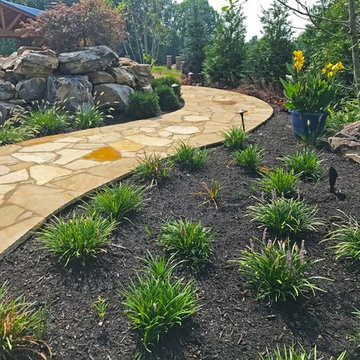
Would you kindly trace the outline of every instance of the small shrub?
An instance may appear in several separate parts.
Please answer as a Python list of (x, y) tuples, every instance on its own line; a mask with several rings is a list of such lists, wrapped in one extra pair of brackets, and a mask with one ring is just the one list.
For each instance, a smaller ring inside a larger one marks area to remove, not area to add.
[(248, 215), (253, 219), (251, 220), (260, 223), (259, 228), (266, 228), (278, 236), (284, 237), (289, 236), (296, 236), (305, 232), (306, 231), (316, 231), (318, 226), (324, 225), (317, 216), (317, 208), (309, 206), (303, 200), (274, 196), (270, 202), (261, 199), (256, 205), (248, 207)]
[(144, 197), (144, 187), (137, 187), (131, 184), (121, 183), (114, 186), (108, 186), (101, 190), (97, 191), (95, 195), (91, 197), (91, 201), (89, 205), (89, 212), (98, 214), (105, 217), (109, 217), (113, 220), (118, 221), (129, 218), (132, 214), (142, 209), (145, 200)]
[(155, 93), (158, 95), (160, 108), (164, 111), (173, 111), (179, 109), (180, 102), (174, 91), (171, 87), (165, 85), (156, 88)]
[[(8, 293), (6, 282), (0, 288), (0, 359), (15, 359), (17, 351), (21, 349), (23, 353), (28, 349), (34, 351), (34, 345), (45, 346), (47, 349), (47, 345), (42, 340), (43, 334), (45, 330), (45, 312), (43, 308), (36, 310), (33, 303), (26, 302), (24, 297), (20, 296), (16, 298), (12, 298)], [(38, 352), (39, 358), (46, 359), (50, 358), (47, 354)]]
[[(259, 355), (259, 360), (322, 360), (323, 358), (318, 356), (316, 345), (311, 351), (306, 351), (304, 347), (300, 345), (297, 350), (294, 346), (286, 347), (285, 344), (282, 351), (279, 347), (272, 352), (267, 351), (266, 355)], [(346, 351), (335, 358), (331, 357), (329, 360), (346, 360)]]
[(304, 151), (298, 152), (293, 155), (284, 157), (283, 160), (287, 169), (294, 172), (295, 175), (299, 175), (304, 180), (310, 179), (318, 182), (324, 177), (325, 171), (317, 154), (313, 151), (306, 149)]
[(219, 181), (217, 180), (213, 180), (210, 186), (205, 183), (202, 183), (204, 190), (194, 194), (195, 195), (199, 195), (204, 197), (204, 201), (199, 205), (201, 206), (210, 203), (212, 203), (217, 210), (218, 208), (217, 202), (219, 195), (219, 193), (222, 188)]
[(296, 192), (297, 187), (299, 182), (299, 175), (294, 174), (293, 170), (287, 171), (282, 168), (276, 168), (268, 173), (262, 174), (262, 178), (260, 182), (260, 186), (263, 191), (269, 195), (275, 190), (277, 196), (282, 196), (289, 197), (293, 196)]
[(341, 212), (342, 215), (340, 219), (339, 223), (334, 224), (335, 228), (336, 229), (328, 233), (327, 239), (337, 242), (333, 247), (335, 250), (335, 254), (337, 259), (344, 258), (348, 258), (360, 261), (360, 225), (358, 220)]
[(256, 251), (253, 240), (247, 249), (243, 251), (238, 261), (240, 265), (240, 270), (245, 276), (247, 282), (255, 288), (257, 299), (260, 300), (264, 299), (274, 303), (291, 299), (296, 299), (300, 296), (306, 297), (310, 291), (314, 296), (316, 290), (320, 290), (311, 282), (315, 277), (308, 277), (308, 272), (312, 265), (319, 260), (307, 260), (305, 256), (306, 252), (303, 240), (301, 250), (295, 243), (291, 248), (288, 243), (282, 242), (274, 242), (269, 240), (266, 246), (261, 242), (260, 249)]
[(90, 259), (94, 258), (101, 252), (109, 237), (115, 227), (115, 223), (98, 216), (75, 215), (70, 219), (66, 221), (62, 219), (56, 218), (39, 231), (38, 237), (51, 252), (59, 256), (60, 260), (64, 262), (66, 266), (72, 263), (78, 263), (84, 266)]
[(28, 135), (23, 127), (15, 127), (11, 122), (7, 121), (2, 125), (0, 125), (0, 145), (6, 145), (16, 143), (25, 140), (28, 136)]
[(129, 101), (127, 111), (128, 116), (133, 119), (137, 120), (138, 119), (145, 119), (155, 117), (159, 115), (161, 111), (159, 104), (159, 98), (155, 92), (149, 93), (151, 92), (144, 92), (136, 91), (129, 97)]
[(159, 155), (155, 154), (147, 155), (146, 154), (145, 158), (140, 161), (138, 166), (136, 167), (135, 172), (136, 176), (142, 181), (146, 181), (151, 180), (151, 186), (163, 180), (168, 177), (169, 165), (167, 161), (162, 159)]
[(198, 169), (205, 166), (207, 154), (207, 149), (201, 149), (193, 147), (182, 142), (176, 149), (174, 157), (174, 161), (182, 167), (187, 169), (191, 171)]
[(236, 127), (233, 127), (232, 129), (227, 132), (223, 133), (224, 141), (225, 146), (229, 148), (232, 151), (242, 150), (245, 149), (248, 143), (249, 139), (249, 135), (244, 131), (240, 128)]
[(140, 330), (142, 334), (142, 340), (146, 350), (151, 345), (155, 345), (168, 331), (176, 325), (182, 325), (185, 320), (195, 314), (199, 309), (198, 303), (192, 281), (186, 283), (183, 279), (173, 280), (173, 273), (177, 265), (172, 263), (172, 257), (166, 262), (164, 257), (157, 259), (150, 255), (145, 260), (146, 268), (141, 275), (138, 274), (136, 281), (131, 281), (130, 286), (122, 291), (122, 294), (125, 298), (124, 304), (127, 309), (126, 312), (134, 328)]
[(168, 76), (159, 78), (153, 80), (151, 84), (153, 89), (156, 90), (161, 87), (164, 86), (173, 87), (171, 86), (175, 84), (178, 85), (176, 92), (175, 92), (179, 100), (180, 100), (181, 96), (181, 82), (172, 76)]
[(74, 124), (77, 129), (85, 129), (99, 127), (104, 126), (106, 118), (107, 117), (112, 115), (106, 115), (104, 111), (97, 106), (92, 106), (88, 108), (81, 107), (77, 110), (74, 117)]
[(259, 148), (257, 144), (253, 145), (249, 145), (246, 149), (236, 151), (233, 155), (237, 164), (244, 167), (254, 170), (259, 170), (263, 158), (262, 154), (263, 152), (264, 151)]
[(169, 251), (174, 254), (178, 253), (182, 257), (187, 260), (195, 271), (199, 271), (208, 260), (212, 252), (211, 244), (212, 240), (211, 229), (202, 226), (201, 222), (193, 222), (184, 220), (167, 221), (163, 226), (159, 238), (160, 243)]

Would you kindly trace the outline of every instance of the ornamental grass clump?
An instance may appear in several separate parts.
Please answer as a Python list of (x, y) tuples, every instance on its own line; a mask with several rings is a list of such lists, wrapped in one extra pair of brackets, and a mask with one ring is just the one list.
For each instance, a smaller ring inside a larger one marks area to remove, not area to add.
[(115, 228), (115, 222), (101, 217), (97, 215), (92, 216), (86, 215), (73, 215), (72, 218), (65, 220), (58, 218), (52, 220), (39, 231), (38, 236), (39, 240), (44, 243), (47, 248), (53, 253), (58, 256), (61, 261), (67, 266), (71, 264), (78, 264), (85, 266), (91, 259), (95, 258), (99, 253), (103, 251), (109, 237)]
[(145, 261), (146, 267), (142, 272), (138, 274), (136, 280), (132, 280), (128, 288), (122, 290), (122, 294), (126, 300), (122, 303), (126, 308), (127, 315), (131, 322), (133, 327), (141, 332), (143, 345), (148, 350), (151, 345), (155, 345), (175, 326), (181, 326), (185, 320), (195, 314), (200, 309), (192, 281), (187, 282), (183, 279), (175, 279), (173, 273), (178, 264), (173, 262), (172, 256), (167, 262), (164, 257), (156, 258), (149, 254)]
[(246, 148), (247, 145), (249, 140), (249, 136), (245, 131), (238, 127), (233, 127), (232, 129), (224, 133), (223, 134), (224, 142), (225, 146), (229, 148), (232, 151), (242, 150)]
[(294, 196), (299, 183), (299, 175), (295, 174), (293, 170), (288, 171), (280, 167), (278, 167), (267, 173), (263, 173), (260, 182), (260, 187), (266, 194), (271, 195), (274, 189), (277, 196), (281, 196), (290, 197)]
[(246, 250), (242, 251), (241, 255), (238, 261), (241, 273), (245, 275), (246, 282), (255, 288), (257, 300), (267, 300), (271, 303), (284, 302), (290, 300), (295, 300), (299, 297), (307, 297), (309, 293), (314, 295), (316, 290), (320, 290), (311, 282), (316, 278), (309, 275), (309, 270), (318, 260), (311, 260), (307, 259), (304, 240), (300, 249), (296, 243), (291, 247), (289, 241), (285, 242), (279, 242), (270, 240), (265, 244), (265, 237), (260, 243), (258, 249), (255, 248), (255, 244), (252, 240)]
[(279, 197), (273, 191), (273, 196), (270, 202), (263, 199), (258, 199), (257, 205), (249, 206), (246, 213), (251, 217), (251, 221), (259, 223), (259, 228), (266, 228), (275, 235), (280, 237), (297, 236), (307, 231), (317, 231), (317, 227), (323, 225), (321, 219), (317, 217), (317, 207), (311, 207), (302, 200), (298, 199)]
[(329, 232), (326, 239), (336, 242), (333, 246), (335, 251), (335, 255), (337, 259), (345, 258), (360, 261), (360, 224), (358, 220), (351, 216), (346, 215), (344, 212), (340, 211), (341, 215), (339, 222), (333, 224), (335, 228), (334, 230)]
[(324, 177), (325, 171), (324, 167), (322, 165), (322, 160), (320, 160), (318, 154), (310, 149), (305, 149), (292, 155), (282, 158), (286, 168), (291, 171), (296, 175), (305, 180), (312, 180), (318, 182)]
[(4, 124), (0, 125), (0, 146), (2, 145), (6, 145), (16, 143), (24, 140), (33, 135), (31, 130), (27, 131), (26, 127), (16, 126), (11, 120), (7, 120)]
[(151, 186), (156, 185), (163, 180), (169, 176), (170, 165), (168, 161), (163, 159), (157, 154), (151, 154), (149, 155), (145, 155), (145, 158), (141, 160), (135, 170), (135, 174), (137, 178), (141, 181), (151, 181)]
[(115, 221), (130, 220), (131, 216), (142, 209), (145, 202), (145, 191), (144, 187), (126, 183), (122, 183), (112, 186), (107, 186), (99, 191), (91, 197), (90, 203), (88, 207), (89, 213), (95, 213), (107, 218), (110, 218)]
[(11, 359), (16, 359), (27, 354), (46, 360), (51, 358), (51, 352), (46, 343), (42, 341), (45, 329), (45, 312), (43, 308), (36, 309), (34, 303), (27, 302), (23, 296), (14, 298), (9, 295), (6, 282), (0, 288), (0, 359), (4, 360)]
[(74, 116), (74, 124), (77, 129), (86, 129), (91, 128), (100, 127), (105, 125), (106, 118), (112, 118), (111, 114), (106, 115), (104, 111), (98, 106), (93, 105), (88, 108), (84, 107), (80, 107), (76, 112)]
[(167, 221), (162, 227), (159, 237), (159, 242), (170, 252), (179, 256), (189, 262), (190, 266), (197, 272), (201, 270), (208, 260), (212, 252), (212, 245), (211, 245), (213, 237), (211, 233), (211, 229), (203, 226), (201, 221), (196, 222), (184, 220), (176, 220), (172, 221)]
[(206, 163), (207, 151), (206, 149), (202, 149), (196, 148), (182, 142), (181, 142), (175, 150), (175, 154), (173, 158), (175, 162), (179, 164), (182, 167), (191, 171), (200, 169), (200, 168), (204, 167)]
[(236, 151), (233, 155), (235, 160), (237, 164), (248, 169), (257, 171), (260, 167), (263, 159), (263, 150), (261, 150), (257, 144), (253, 144), (255, 145), (250, 145), (246, 148), (244, 150), (240, 150)]

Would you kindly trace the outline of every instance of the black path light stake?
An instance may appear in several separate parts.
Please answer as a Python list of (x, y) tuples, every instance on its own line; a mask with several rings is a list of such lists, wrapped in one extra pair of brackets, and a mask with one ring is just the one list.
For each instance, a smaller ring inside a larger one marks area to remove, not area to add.
[(331, 167), (329, 169), (329, 177), (330, 193), (335, 193), (335, 187), (338, 176), (338, 174), (335, 168)]
[(244, 109), (240, 109), (238, 112), (238, 113), (241, 117), (243, 130), (245, 132), (246, 129), (245, 126), (244, 114), (248, 111)]

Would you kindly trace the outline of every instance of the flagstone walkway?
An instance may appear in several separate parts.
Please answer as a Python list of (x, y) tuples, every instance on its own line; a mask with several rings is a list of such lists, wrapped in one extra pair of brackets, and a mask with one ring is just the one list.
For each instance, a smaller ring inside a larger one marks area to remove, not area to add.
[(0, 253), (12, 246), (19, 240), (27, 236), (32, 228), (44, 221), (47, 217), (89, 191), (124, 175), (130, 172), (144, 155), (156, 152), (162, 156), (171, 154), (179, 141), (183, 140), (194, 146), (202, 146), (216, 143), (222, 140), (221, 133), (235, 126), (242, 126), (237, 111), (242, 108), (249, 110), (245, 117), (247, 131), (254, 129), (269, 118), (273, 112), (272, 108), (264, 102), (255, 98), (232, 92), (208, 88), (183, 86), (183, 96), (186, 104), (181, 110), (150, 120), (142, 120), (100, 128), (86, 130), (35, 139), (12, 145), (0, 147)]

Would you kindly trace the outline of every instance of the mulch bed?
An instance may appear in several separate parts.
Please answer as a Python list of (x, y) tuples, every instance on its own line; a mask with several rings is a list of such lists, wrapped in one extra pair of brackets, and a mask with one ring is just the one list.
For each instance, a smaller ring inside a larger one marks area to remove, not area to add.
[[(66, 271), (34, 237), (0, 261), (0, 284), (7, 279), (10, 290), (17, 295), (24, 293), (28, 300), (47, 306), (48, 326), (46, 340), (52, 347), (55, 359), (98, 360), (133, 359), (140, 346), (139, 335), (132, 330), (123, 312), (122, 298), (118, 289), (128, 284), (142, 266), (141, 258), (149, 251), (155, 254), (163, 254), (155, 240), (163, 221), (169, 218), (185, 217), (201, 221), (216, 232), (212, 262), (204, 274), (195, 278), (202, 309), (181, 329), (175, 329), (159, 346), (158, 351), (144, 358), (171, 360), (190, 359), (226, 360), (256, 359), (258, 352), (299, 341), (307, 347), (317, 344), (320, 355), (327, 359), (347, 349), (350, 359), (359, 359), (360, 354), (349, 338), (357, 324), (352, 312), (360, 306), (360, 264), (343, 261), (335, 261), (333, 251), (328, 249), (326, 243), (320, 243), (339, 208), (358, 218), (360, 203), (360, 168), (339, 155), (323, 150), (324, 165), (335, 167), (340, 176), (336, 187), (342, 196), (329, 194), (327, 178), (317, 185), (301, 182), (300, 193), (310, 204), (319, 206), (319, 214), (327, 224), (317, 233), (305, 235), (308, 255), (325, 259), (312, 269), (312, 275), (325, 276), (334, 281), (318, 280), (317, 285), (328, 291), (306, 301), (271, 307), (264, 302), (256, 301), (254, 292), (246, 284), (233, 261), (248, 244), (250, 237), (261, 237), (262, 231), (245, 216), (247, 206), (256, 202), (250, 193), (250, 187), (257, 184), (257, 177), (231, 163), (230, 153), (223, 146), (210, 149), (206, 170), (192, 174), (175, 170), (162, 186), (151, 189), (147, 206), (132, 222), (118, 227), (107, 250), (85, 273)], [(279, 113), (252, 134), (251, 139), (265, 149), (265, 165), (270, 167), (281, 164), (277, 157), (294, 153), (302, 147), (292, 136), (288, 114)], [(213, 180), (219, 180), (222, 186), (218, 211), (210, 205), (200, 206), (202, 199), (192, 194), (202, 190), (201, 182), (209, 183)], [(92, 305), (99, 295), (108, 299), (109, 305), (103, 326), (99, 328), (97, 314)], [(191, 271), (184, 266), (178, 273), (186, 278), (191, 278)]]

